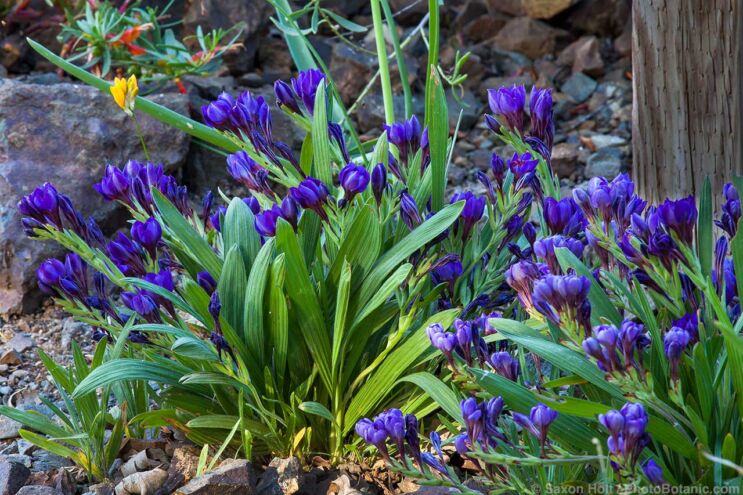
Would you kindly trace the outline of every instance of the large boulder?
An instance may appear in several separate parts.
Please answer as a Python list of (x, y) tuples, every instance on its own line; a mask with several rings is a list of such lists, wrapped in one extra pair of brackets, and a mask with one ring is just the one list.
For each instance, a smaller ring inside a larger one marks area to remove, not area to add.
[(269, 2), (262, 0), (187, 0), (183, 20), (183, 28), (184, 34), (189, 35), (195, 34), (199, 25), (205, 33), (213, 29), (228, 29), (241, 23), (243, 28), (240, 38), (236, 41), (243, 45), (225, 56), (224, 60), (232, 73), (242, 73), (250, 71), (253, 67), (257, 48), (269, 24), (273, 10)]
[[(11, 80), (0, 80), (0, 314), (33, 310), (39, 302), (39, 293), (36, 289), (35, 269), (44, 258), (61, 255), (61, 249), (52, 243), (31, 241), (24, 235), (16, 205), (21, 198), (46, 180), (56, 184), (61, 191), (70, 196), (76, 207), (86, 216), (94, 216), (105, 229), (117, 227), (118, 209), (114, 204), (106, 204), (92, 187), (100, 178), (106, 164), (123, 164), (129, 159), (144, 160), (144, 155), (132, 121), (116, 105), (110, 95), (88, 86), (63, 83), (51, 85), (28, 84)], [(138, 115), (137, 119), (141, 126), (152, 161), (163, 164), (171, 172), (181, 166), (187, 155), (190, 140), (188, 136), (144, 115)], [(149, 97), (154, 101), (163, 104), (180, 113), (188, 115), (188, 96), (174, 93)]]

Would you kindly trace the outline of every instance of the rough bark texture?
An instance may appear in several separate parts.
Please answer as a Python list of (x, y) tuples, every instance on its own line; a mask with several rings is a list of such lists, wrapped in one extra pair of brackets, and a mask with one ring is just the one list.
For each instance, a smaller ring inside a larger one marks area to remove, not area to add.
[(741, 132), (743, 115), (743, 66), (741, 60), (743, 5), (740, 0), (633, 0), (633, 81), (635, 98), (633, 117), (633, 174), (640, 193), (654, 202), (670, 197), (677, 197), (700, 192), (705, 176), (710, 176), (714, 192), (719, 192), (725, 182), (730, 181), (734, 175), (743, 175), (743, 136)]

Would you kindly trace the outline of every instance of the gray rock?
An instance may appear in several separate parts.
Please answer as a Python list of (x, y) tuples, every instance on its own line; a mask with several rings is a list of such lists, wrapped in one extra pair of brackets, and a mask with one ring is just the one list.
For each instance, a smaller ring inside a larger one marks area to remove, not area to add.
[(30, 456), (15, 453), (7, 455), (0, 455), (0, 462), (3, 461), (11, 462), (20, 464), (30, 469), (32, 466), (32, 461)]
[(257, 490), (259, 495), (291, 495), (299, 491), (302, 487), (304, 472), (298, 458), (294, 457), (288, 458), (273, 458), (268, 467), (261, 477)]
[(7, 344), (10, 348), (20, 353), (32, 348), (36, 345), (33, 340), (27, 333), (16, 333)]
[[(61, 192), (70, 196), (75, 206), (84, 216), (93, 215), (107, 231), (119, 226), (119, 208), (111, 203), (105, 203), (91, 186), (98, 181), (107, 163), (122, 165), (129, 159), (143, 160), (144, 156), (132, 120), (117, 107), (110, 95), (88, 86), (64, 83), (48, 86), (21, 83), (14, 80), (2, 79), (0, 85), (0, 209), (0, 314), (34, 310), (40, 298), (35, 279), (35, 271), (42, 259), (62, 255), (63, 249), (48, 242), (31, 242), (24, 234), (17, 209), (17, 202), (45, 180), (57, 184)], [(137, 119), (141, 126), (152, 160), (162, 164), (170, 173), (182, 164), (188, 152), (189, 136), (139, 113)], [(183, 114), (188, 114), (188, 96), (174, 93), (162, 95), (151, 95), (150, 99)]]
[(30, 475), (29, 469), (20, 463), (4, 461), (0, 463), (0, 495), (15, 495), (22, 486), (23, 486)]
[(620, 146), (626, 144), (627, 141), (624, 138), (617, 136), (602, 134), (597, 134), (592, 136), (591, 135), (592, 144), (598, 149), (614, 146)]
[(604, 177), (609, 180), (614, 178), (622, 172), (622, 155), (621, 151), (615, 148), (607, 147), (599, 150), (589, 156), (584, 172), (585, 178)]
[(17, 495), (63, 495), (63, 492), (52, 487), (47, 486), (35, 485), (32, 485), (21, 488), (17, 493)]
[(44, 450), (37, 450), (32, 453), (32, 471), (37, 472), (46, 472), (59, 469), (63, 467), (66, 467), (74, 465), (67, 459)]
[(255, 477), (251, 465), (245, 460), (238, 460), (228, 459), (220, 464), (218, 468), (208, 473), (193, 479), (189, 483), (173, 492), (177, 495), (255, 495), (256, 491), (255, 486)]
[(16, 443), (18, 454), (25, 455), (29, 455), (33, 453), (37, 448), (35, 445), (28, 441), (23, 439), (18, 439)]
[(77, 340), (91, 331), (91, 327), (85, 323), (76, 321), (72, 318), (67, 318), (64, 322), (62, 329), (62, 334), (60, 342), (60, 348), (65, 352), (69, 349), (72, 342)]
[(562, 84), (561, 91), (567, 95), (576, 103), (581, 103), (587, 100), (594, 92), (597, 86), (597, 82), (590, 77), (580, 72), (575, 72)]
[(22, 425), (20, 423), (5, 416), (0, 416), (0, 439), (10, 439), (18, 437), (18, 433)]
[(351, 105), (358, 97), (371, 78), (377, 66), (377, 59), (359, 50), (356, 50), (344, 42), (339, 41), (333, 45), (332, 52), (332, 57), (330, 63), (330, 71), (334, 81), (343, 101), (347, 105)]
[(112, 495), (114, 492), (114, 487), (112, 483), (101, 483), (97, 484), (88, 486), (88, 492), (84, 495)]

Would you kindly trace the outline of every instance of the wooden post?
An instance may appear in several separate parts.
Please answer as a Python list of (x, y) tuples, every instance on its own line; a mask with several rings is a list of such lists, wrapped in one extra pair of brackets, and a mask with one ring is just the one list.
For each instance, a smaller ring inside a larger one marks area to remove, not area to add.
[(743, 175), (743, 64), (741, 60), (743, 40), (743, 2), (739, 0), (633, 0), (633, 176), (640, 194), (653, 202), (699, 193), (705, 176), (710, 176), (715, 194), (736, 175)]

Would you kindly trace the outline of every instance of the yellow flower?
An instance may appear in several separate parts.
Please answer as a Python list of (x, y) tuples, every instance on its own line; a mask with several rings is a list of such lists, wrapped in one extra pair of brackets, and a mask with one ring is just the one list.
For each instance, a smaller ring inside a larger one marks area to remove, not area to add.
[(115, 78), (114, 84), (110, 87), (110, 91), (116, 103), (129, 115), (133, 115), (134, 103), (135, 99), (138, 93), (138, 89), (137, 80), (135, 75), (131, 75), (128, 80), (121, 78)]

